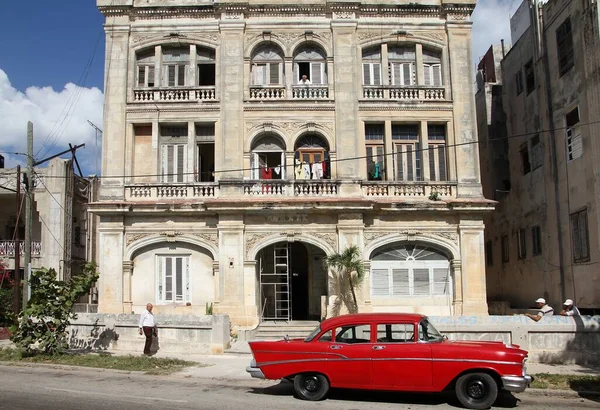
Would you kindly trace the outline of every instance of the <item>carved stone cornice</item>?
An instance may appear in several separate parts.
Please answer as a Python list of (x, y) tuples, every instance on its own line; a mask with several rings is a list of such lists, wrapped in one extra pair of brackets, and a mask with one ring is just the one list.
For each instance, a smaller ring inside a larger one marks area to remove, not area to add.
[(126, 246), (129, 246), (134, 242), (144, 238), (153, 235), (150, 233), (137, 233), (135, 234), (127, 234), (126, 237)]
[(365, 244), (372, 242), (382, 237), (387, 236), (393, 233), (394, 232), (386, 232), (378, 231), (370, 232), (366, 231), (363, 235), (365, 242)]
[(209, 243), (218, 248), (218, 237), (217, 233), (211, 233), (207, 232), (205, 233), (199, 232), (201, 233), (193, 233), (192, 235), (197, 237)]
[(429, 235), (441, 237), (443, 239), (449, 241), (453, 243), (458, 243), (458, 234), (455, 232), (433, 232)]
[(257, 233), (251, 232), (253, 233), (246, 233), (245, 235), (246, 251), (246, 255), (256, 244), (256, 243), (269, 236), (273, 236), (273, 233), (269, 232), (255, 232)]
[(443, 6), (443, 11), (448, 21), (456, 21), (460, 22), (465, 21), (470, 21), (470, 18), (475, 8), (475, 4), (447, 4)]
[(262, 121), (250, 121), (245, 123), (245, 127), (246, 133), (250, 132), (251, 130), (256, 129), (263, 127), (267, 124), (269, 127), (285, 131), (285, 132), (289, 133), (310, 127), (309, 124), (312, 124), (315, 129), (328, 130), (326, 131), (332, 132), (334, 126), (333, 122), (320, 122), (316, 123), (302, 122), (271, 122), (267, 123)]
[(208, 42), (217, 45), (220, 39), (220, 33), (216, 32), (196, 33), (189, 33), (185, 33), (164, 35), (164, 33), (152, 34), (140, 34), (132, 36), (131, 43), (136, 46), (148, 43), (167, 43), (170, 41), (177, 40), (183, 43)]
[(316, 237), (322, 240), (328, 244), (334, 251), (337, 250), (337, 240), (338, 236), (337, 233), (333, 232), (303, 232), (299, 237), (300, 241), (303, 236), (309, 236)]

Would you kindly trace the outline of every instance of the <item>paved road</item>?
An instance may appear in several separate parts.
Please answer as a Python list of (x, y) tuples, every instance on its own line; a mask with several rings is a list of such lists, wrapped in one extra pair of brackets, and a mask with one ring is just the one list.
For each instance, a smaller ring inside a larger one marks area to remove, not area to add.
[[(318, 402), (306, 402), (294, 398), (290, 383), (249, 379), (245, 380), (201, 379), (189, 375), (149, 376), (141, 374), (101, 370), (43, 367), (0, 366), (0, 409), (23, 410), (93, 410), (108, 409), (115, 410), (192, 409), (231, 410), (266, 409), (341, 409), (346, 410), (389, 409), (391, 405), (395, 409), (457, 409), (458, 403), (449, 395), (424, 395), (334, 390), (326, 401)], [(507, 394), (497, 402), (495, 408), (512, 408), (518, 406), (525, 409), (554, 409), (599, 408), (598, 402), (577, 398), (564, 398), (521, 394), (516, 397)]]

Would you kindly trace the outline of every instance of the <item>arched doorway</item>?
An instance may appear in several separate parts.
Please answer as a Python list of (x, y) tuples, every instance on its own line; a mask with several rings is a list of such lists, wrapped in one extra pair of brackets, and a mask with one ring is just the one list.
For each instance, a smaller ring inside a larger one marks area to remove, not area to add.
[(416, 306), (420, 308), (437, 307), (435, 311), (440, 312), (450, 307), (453, 296), (453, 290), (449, 258), (445, 252), (426, 243), (403, 243), (397, 242), (377, 248), (371, 255), (371, 298), (381, 304), (392, 303), (397, 306)]
[(280, 242), (263, 248), (257, 255), (257, 278), (259, 289), (259, 305), (261, 320), (318, 320), (321, 315), (321, 296), (327, 296), (327, 275), (322, 263), (326, 253), (314, 245), (297, 242)]

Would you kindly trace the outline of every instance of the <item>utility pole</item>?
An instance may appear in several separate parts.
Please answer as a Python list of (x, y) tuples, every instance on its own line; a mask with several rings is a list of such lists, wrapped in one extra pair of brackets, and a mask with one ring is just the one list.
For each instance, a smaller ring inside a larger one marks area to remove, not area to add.
[(27, 127), (27, 169), (26, 202), (25, 229), (24, 273), (23, 288), (23, 307), (24, 309), (27, 305), (29, 294), (29, 276), (31, 269), (31, 250), (32, 230), (33, 208), (33, 188), (33, 154), (33, 123), (29, 120)]
[(14, 238), (14, 256), (15, 254), (14, 271), (13, 300), (13, 310), (16, 318), (19, 313), (20, 301), (21, 296), (19, 291), (20, 287), (20, 245), (19, 226), (21, 211), (21, 201), (20, 199), (21, 195), (20, 191), (21, 181), (21, 168), (19, 164), (17, 167), (16, 192), (16, 218)]

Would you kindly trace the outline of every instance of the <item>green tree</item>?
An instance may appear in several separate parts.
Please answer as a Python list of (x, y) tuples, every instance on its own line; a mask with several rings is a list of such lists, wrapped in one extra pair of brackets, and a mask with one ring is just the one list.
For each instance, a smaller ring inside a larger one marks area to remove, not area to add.
[[(358, 247), (354, 245), (345, 249), (342, 253), (338, 253), (331, 255), (326, 258), (324, 263), (326, 268), (332, 271), (336, 274), (337, 284), (338, 302), (334, 312), (335, 315), (339, 314), (341, 303), (345, 303), (350, 313), (358, 313), (358, 305), (356, 295), (356, 289), (359, 288), (364, 279), (365, 273), (363, 264)], [(347, 291), (351, 293), (351, 302), (348, 299)]]
[(68, 346), (67, 341), (67, 328), (73, 320), (77, 318), (73, 310), (74, 305), (80, 297), (88, 293), (99, 276), (95, 263), (91, 262), (84, 266), (81, 273), (73, 277), (67, 282), (57, 280), (56, 270), (43, 268), (31, 273), (31, 297), (25, 309), (19, 313), (17, 327), (13, 330), (11, 339), (20, 349), (28, 354), (39, 352), (46, 354), (55, 354), (63, 352)]

